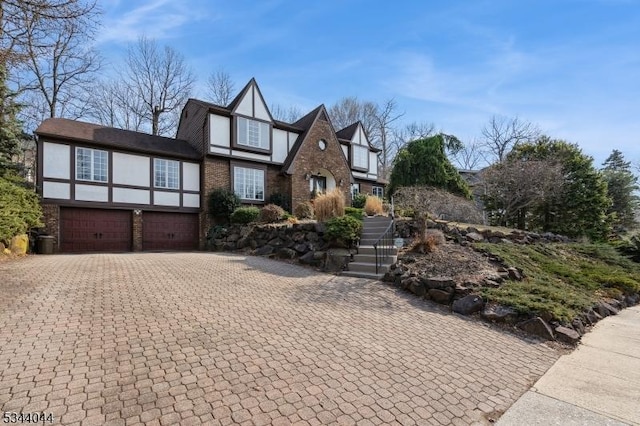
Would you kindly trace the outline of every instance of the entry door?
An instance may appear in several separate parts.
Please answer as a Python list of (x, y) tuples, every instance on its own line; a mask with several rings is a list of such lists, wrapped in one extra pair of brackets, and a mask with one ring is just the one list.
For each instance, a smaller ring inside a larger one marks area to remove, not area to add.
[(312, 193), (318, 194), (326, 192), (327, 184), (327, 180), (325, 176), (311, 176), (311, 181)]

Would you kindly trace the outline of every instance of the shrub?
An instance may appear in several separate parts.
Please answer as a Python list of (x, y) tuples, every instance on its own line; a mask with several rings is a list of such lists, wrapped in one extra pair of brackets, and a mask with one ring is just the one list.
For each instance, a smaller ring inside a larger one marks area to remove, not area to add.
[(24, 234), (29, 228), (42, 226), (40, 220), (42, 216), (42, 210), (36, 193), (24, 186), (24, 181), (18, 177), (7, 177), (0, 178), (0, 242), (9, 243), (12, 237), (19, 234)]
[(618, 250), (632, 260), (636, 262), (640, 262), (640, 233), (624, 239), (615, 245)]
[(359, 238), (363, 225), (362, 221), (347, 215), (343, 216), (330, 218), (326, 223), (325, 236), (326, 239), (342, 243), (346, 245), (351, 245), (351, 243)]
[(269, 203), (272, 204), (279, 206), (286, 211), (291, 211), (290, 197), (288, 195), (280, 193), (273, 193), (269, 198)]
[(412, 210), (416, 213), (412, 217), (422, 216), (427, 213), (434, 217), (456, 222), (462, 222), (474, 224), (479, 224), (483, 223), (482, 210), (471, 200), (460, 197), (443, 190), (427, 187), (400, 187), (394, 193), (394, 199), (396, 211), (404, 211), (406, 216), (411, 216), (405, 213)]
[(301, 203), (300, 203), (295, 207), (294, 212), (295, 216), (300, 219), (310, 219), (314, 217), (314, 210), (313, 205), (309, 202), (303, 202)]
[(285, 212), (283, 208), (275, 204), (266, 204), (260, 211), (260, 220), (267, 223), (273, 223), (281, 221), (284, 218)]
[(363, 220), (363, 208), (345, 207), (344, 211), (345, 215), (347, 215), (355, 218), (359, 220)]
[(427, 229), (425, 234), (416, 238), (411, 245), (409, 249), (414, 252), (418, 252), (423, 254), (430, 253), (434, 251), (438, 245), (444, 244), (445, 240), (444, 234), (439, 230), (431, 229)]
[(222, 188), (216, 188), (209, 194), (209, 214), (213, 217), (223, 217), (228, 220), (229, 220), (233, 212), (240, 207), (240, 199), (233, 191)]
[(361, 209), (364, 208), (367, 199), (367, 195), (362, 193), (359, 193), (354, 196), (353, 197), (352, 203), (352, 207)]
[(324, 222), (333, 217), (341, 216), (344, 214), (345, 200), (344, 194), (337, 188), (335, 189), (317, 196), (314, 201), (314, 206), (316, 219), (321, 222)]
[(230, 219), (232, 223), (246, 224), (252, 222), (256, 221), (260, 216), (261, 212), (258, 207), (250, 206), (252, 207), (242, 207), (238, 208), (231, 214)]
[(365, 213), (370, 216), (381, 214), (383, 213), (383, 208), (382, 201), (379, 197), (375, 196), (367, 196), (364, 208)]
[(398, 208), (400, 209), (396, 209), (396, 215), (399, 217), (404, 217), (415, 218), (416, 214), (414, 209), (410, 208), (404, 208), (406, 209)]

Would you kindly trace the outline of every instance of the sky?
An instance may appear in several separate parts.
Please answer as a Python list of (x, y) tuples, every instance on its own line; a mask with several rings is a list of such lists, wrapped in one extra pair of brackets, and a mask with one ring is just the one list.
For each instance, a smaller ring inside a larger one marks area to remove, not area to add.
[(465, 143), (481, 138), (481, 130), (493, 116), (521, 119), (535, 124), (548, 136), (576, 143), (600, 165), (614, 148), (622, 151), (627, 160), (640, 163), (640, 0), (407, 0), (403, 1), (347, 0), (300, 1), (288, 0), (125, 0), (100, 0), (103, 25), (97, 38), (97, 49), (116, 70), (126, 55), (127, 46), (143, 35), (181, 52), (199, 80), (193, 97), (206, 100), (205, 81), (211, 72), (222, 69), (233, 78), (237, 92), (254, 76), (268, 105), (295, 106), (306, 113), (320, 104), (331, 105), (347, 95), (381, 103), (393, 97), (404, 122), (432, 122), (438, 131), (455, 135)]

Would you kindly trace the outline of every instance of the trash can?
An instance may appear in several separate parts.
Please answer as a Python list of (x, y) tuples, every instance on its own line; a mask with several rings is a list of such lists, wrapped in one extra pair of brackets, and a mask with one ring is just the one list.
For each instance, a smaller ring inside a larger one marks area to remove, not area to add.
[(53, 254), (54, 246), (54, 238), (55, 237), (51, 236), (42, 235), (37, 237), (37, 252), (40, 254)]

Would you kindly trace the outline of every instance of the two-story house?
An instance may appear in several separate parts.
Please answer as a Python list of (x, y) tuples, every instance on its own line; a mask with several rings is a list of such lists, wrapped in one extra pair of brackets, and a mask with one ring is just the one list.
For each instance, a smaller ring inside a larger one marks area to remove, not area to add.
[(47, 232), (57, 237), (57, 249), (63, 252), (194, 249), (203, 247), (210, 224), (207, 209), (207, 196), (215, 188), (231, 188), (245, 204), (266, 205), (274, 194), (289, 200), (291, 208), (310, 199), (314, 192), (340, 188), (349, 199), (353, 190), (382, 196), (384, 183), (378, 176), (378, 150), (371, 145), (360, 122), (335, 131), (323, 104), (294, 123), (287, 123), (273, 119), (256, 82), (253, 78), (228, 106), (221, 106), (190, 98), (182, 111), (176, 139), (166, 138), (63, 119), (47, 119), (36, 131), (38, 138), (38, 180), (43, 202)]

